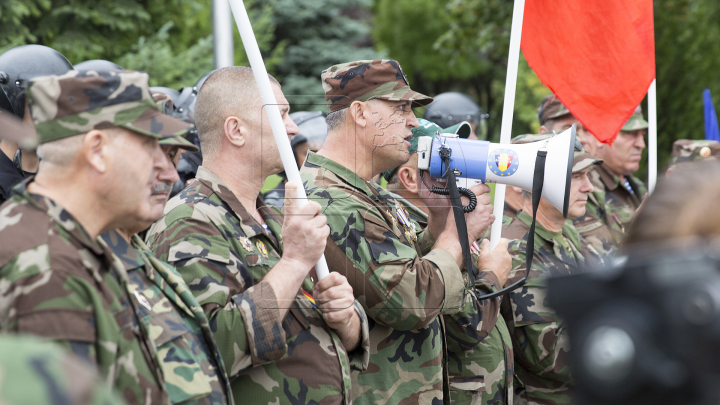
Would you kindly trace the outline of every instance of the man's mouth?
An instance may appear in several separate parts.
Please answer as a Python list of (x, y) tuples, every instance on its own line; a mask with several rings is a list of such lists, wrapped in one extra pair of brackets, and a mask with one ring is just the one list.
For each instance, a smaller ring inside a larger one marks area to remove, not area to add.
[(154, 183), (151, 189), (151, 194), (154, 195), (166, 195), (170, 193), (172, 189), (173, 184), (167, 182), (163, 182), (159, 183)]

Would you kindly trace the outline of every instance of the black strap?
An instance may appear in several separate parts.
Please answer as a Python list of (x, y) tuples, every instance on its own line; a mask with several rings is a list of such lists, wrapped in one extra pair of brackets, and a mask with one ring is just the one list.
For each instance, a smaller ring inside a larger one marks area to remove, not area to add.
[(475, 288), (474, 283), (478, 276), (478, 271), (470, 253), (469, 240), (463, 208), (453, 170), (449, 169), (449, 159), (452, 152), (449, 148), (440, 151), (440, 155), (446, 168), (445, 176), (448, 183), (449, 193), (463, 256), (470, 278), (471, 286), (478, 300), (483, 300), (497, 297), (508, 293), (524, 285), (529, 275), (530, 269), (533, 262), (536, 216), (544, 184), (544, 176), (547, 151), (542, 150), (538, 151), (535, 166), (532, 189), (533, 211), (526, 252), (526, 274), (523, 278), (509, 286), (490, 294), (483, 294)]
[(533, 210), (532, 215), (532, 221), (528, 237), (526, 253), (526, 273), (525, 278), (529, 277), (530, 270), (533, 260), (534, 254), (535, 236), (536, 214), (541, 197), (544, 182), (545, 160), (546, 162), (547, 151), (539, 150), (537, 155), (533, 180), (532, 193), (532, 206)]

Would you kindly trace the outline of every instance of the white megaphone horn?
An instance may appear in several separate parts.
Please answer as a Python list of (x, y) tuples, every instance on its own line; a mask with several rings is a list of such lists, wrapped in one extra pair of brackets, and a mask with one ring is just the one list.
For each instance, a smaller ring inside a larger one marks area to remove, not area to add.
[(462, 139), (452, 134), (437, 134), (433, 137), (419, 137), (418, 142), (418, 169), (429, 171), (432, 178), (444, 179), (447, 169), (440, 155), (441, 150), (450, 150), (449, 169), (455, 170), (455, 176), (460, 182), (465, 179), (468, 188), (475, 183), (499, 183), (517, 187), (532, 192), (537, 157), (539, 151), (543, 150), (547, 152), (541, 197), (551, 203), (567, 218), (569, 195), (571, 184), (572, 168), (576, 139), (576, 128), (574, 124), (571, 128), (547, 139), (525, 144), (498, 144), (485, 141)]

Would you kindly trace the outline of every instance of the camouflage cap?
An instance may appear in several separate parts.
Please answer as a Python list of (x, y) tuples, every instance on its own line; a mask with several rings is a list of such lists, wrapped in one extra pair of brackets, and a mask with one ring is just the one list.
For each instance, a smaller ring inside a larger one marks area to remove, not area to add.
[(681, 139), (673, 142), (670, 165), (674, 165), (678, 163), (711, 160), (717, 160), (720, 155), (720, 142), (708, 140), (697, 140)]
[(191, 152), (198, 152), (199, 148), (194, 144), (186, 139), (181, 135), (174, 135), (176, 136), (167, 137), (160, 140), (159, 143), (162, 147), (163, 145), (168, 146), (175, 146), (181, 149)]
[(649, 126), (648, 122), (644, 119), (641, 107), (642, 106), (638, 105), (635, 110), (633, 114), (627, 122), (621, 129), (621, 131), (633, 131), (638, 130), (647, 129)]
[(603, 160), (593, 155), (581, 150), (580, 151), (576, 150), (574, 153), (572, 173), (577, 173), (593, 165), (599, 165), (603, 163)]
[(326, 95), (326, 99), (330, 112), (337, 111), (347, 107), (354, 101), (366, 101), (372, 99), (379, 99), (393, 101), (411, 100), (415, 106), (423, 106), (433, 102), (432, 98), (411, 90), (407, 78), (398, 62), (393, 60), (362, 60), (332, 66), (322, 72), (321, 77), (322, 85)]
[[(472, 128), (468, 122), (464, 121), (444, 129), (430, 121), (421, 118), (417, 120), (421, 123), (418, 127), (412, 128), (412, 135), (409, 140), (410, 144), (409, 151), (410, 155), (411, 155), (417, 152), (418, 144), (418, 139), (421, 137), (432, 137), (438, 133), (445, 134), (456, 134), (462, 138), (464, 134), (466, 139), (471, 132)], [(382, 175), (385, 179), (389, 181), (401, 165), (397, 167), (383, 172)]]
[(555, 94), (549, 94), (543, 98), (539, 107), (537, 111), (538, 113), (538, 119), (541, 125), (544, 125), (548, 120), (558, 118), (567, 115), (572, 114), (561, 102)]
[(47, 76), (35, 78), (30, 81), (27, 90), (27, 100), (37, 132), (39, 144), (82, 134), (94, 129), (103, 129), (115, 127), (122, 127), (140, 134), (157, 138), (183, 134), (187, 132), (191, 125), (164, 114), (159, 110), (150, 94), (148, 86), (148, 75), (142, 72), (124, 71), (74, 71), (58, 76)]

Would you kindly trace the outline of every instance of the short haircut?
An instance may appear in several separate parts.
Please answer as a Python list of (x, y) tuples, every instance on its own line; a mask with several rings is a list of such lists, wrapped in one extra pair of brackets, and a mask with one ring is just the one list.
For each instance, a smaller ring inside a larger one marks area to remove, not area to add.
[(347, 117), (348, 109), (349, 107), (332, 112), (327, 115), (325, 119), (327, 126), (328, 133), (332, 132), (338, 129), (345, 121)]
[[(224, 124), (227, 117), (234, 116), (249, 122), (256, 122), (259, 116), (253, 112), (256, 106), (262, 105), (258, 88), (251, 68), (240, 66), (232, 66), (217, 70), (209, 76), (201, 88), (198, 94), (195, 107), (195, 119), (204, 159), (212, 160), (218, 156), (221, 147), (224, 134)], [(271, 82), (279, 86), (279, 82), (272, 76), (268, 75)]]
[[(72, 163), (75, 158), (80, 151), (86, 134), (80, 134), (65, 138), (40, 144), (37, 148), (36, 152), (40, 160), (41, 166), (51, 165), (57, 167), (65, 167)], [(118, 127), (111, 127), (100, 130), (111, 138), (132, 131)]]

